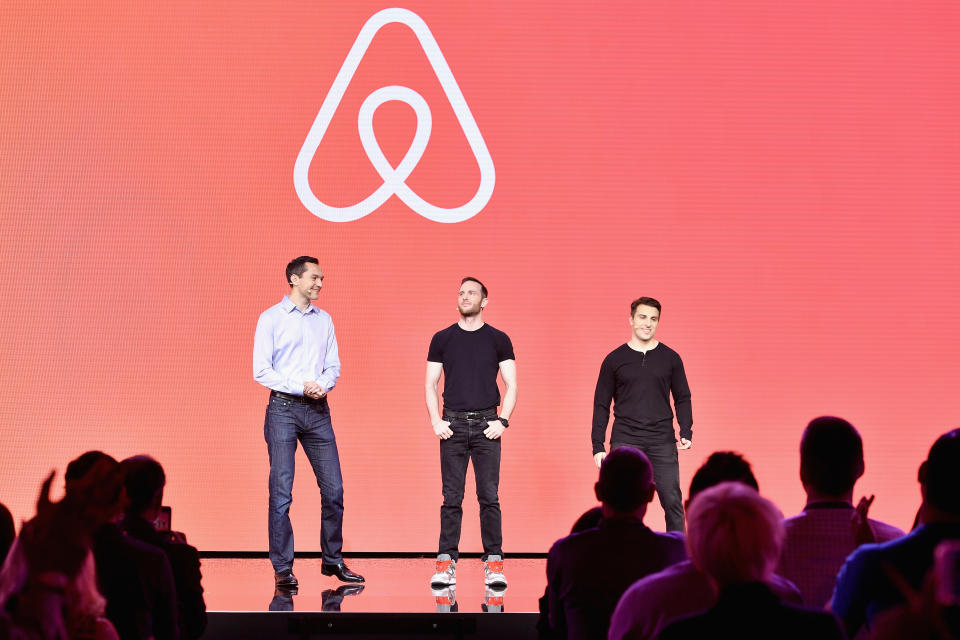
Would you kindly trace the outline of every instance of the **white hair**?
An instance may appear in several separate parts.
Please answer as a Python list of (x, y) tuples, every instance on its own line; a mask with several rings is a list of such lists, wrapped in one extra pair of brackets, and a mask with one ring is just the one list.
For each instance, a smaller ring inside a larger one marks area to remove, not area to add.
[(691, 560), (702, 571), (711, 577), (720, 588), (730, 584), (768, 580), (778, 563), (784, 538), (783, 515), (773, 503), (762, 497), (752, 488), (739, 482), (724, 482), (698, 493), (690, 504), (687, 514), (687, 547)]

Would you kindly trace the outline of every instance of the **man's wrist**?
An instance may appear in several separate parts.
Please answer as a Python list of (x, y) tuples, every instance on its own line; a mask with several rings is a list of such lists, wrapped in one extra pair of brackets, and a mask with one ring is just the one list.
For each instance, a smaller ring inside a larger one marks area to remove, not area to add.
[(497, 420), (504, 426), (502, 427), (508, 428), (509, 426), (509, 422), (507, 418), (502, 416), (498, 416)]

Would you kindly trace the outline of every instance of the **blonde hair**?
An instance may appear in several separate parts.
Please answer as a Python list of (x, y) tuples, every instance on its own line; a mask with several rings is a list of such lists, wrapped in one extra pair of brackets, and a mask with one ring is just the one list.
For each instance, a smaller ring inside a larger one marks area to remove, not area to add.
[(687, 513), (687, 548), (691, 559), (698, 568), (709, 576), (721, 587), (731, 584), (766, 580), (770, 578), (779, 559), (784, 537), (783, 515), (773, 503), (762, 497), (753, 489), (739, 482), (724, 482), (701, 492), (692, 500)]

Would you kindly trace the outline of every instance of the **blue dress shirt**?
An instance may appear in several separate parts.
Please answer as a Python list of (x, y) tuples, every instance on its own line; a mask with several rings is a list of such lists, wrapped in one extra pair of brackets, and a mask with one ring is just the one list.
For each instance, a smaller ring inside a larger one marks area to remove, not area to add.
[(256, 381), (273, 390), (296, 395), (304, 395), (304, 381), (316, 381), (327, 393), (335, 386), (340, 374), (340, 364), (337, 344), (331, 315), (311, 304), (306, 312), (302, 312), (286, 295), (281, 302), (263, 312), (260, 317), (256, 329), (253, 354), (253, 373)]

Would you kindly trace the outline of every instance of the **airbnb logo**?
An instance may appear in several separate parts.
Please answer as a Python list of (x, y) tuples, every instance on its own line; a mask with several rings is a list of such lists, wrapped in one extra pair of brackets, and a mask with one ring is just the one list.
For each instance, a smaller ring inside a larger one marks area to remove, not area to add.
[[(376, 13), (363, 26), (321, 107), (298, 155), (294, 169), (294, 182), (297, 193), (304, 206), (315, 215), (328, 221), (345, 222), (359, 219), (373, 212), (394, 194), (416, 213), (436, 222), (454, 223), (463, 221), (477, 214), (488, 202), (493, 192), (495, 175), (493, 163), (482, 136), (439, 46), (423, 20), (413, 12), (393, 7)], [(430, 108), (422, 96), (410, 88), (401, 86), (385, 86), (371, 93), (363, 102), (358, 114), (358, 131), (363, 148), (372, 164), (383, 180), (383, 184), (362, 201), (348, 207), (334, 207), (321, 202), (311, 190), (308, 179), (309, 168), (326, 131), (372, 39), (383, 26), (395, 22), (408, 26), (416, 36), (440, 83), (476, 159), (481, 175), (480, 184), (474, 196), (466, 204), (451, 208), (438, 207), (426, 201), (407, 186), (406, 181), (424, 153), (431, 134), (432, 120)], [(396, 168), (390, 165), (373, 132), (373, 116), (378, 107), (389, 101), (401, 101), (412, 107), (416, 115), (416, 131), (410, 147)]]

